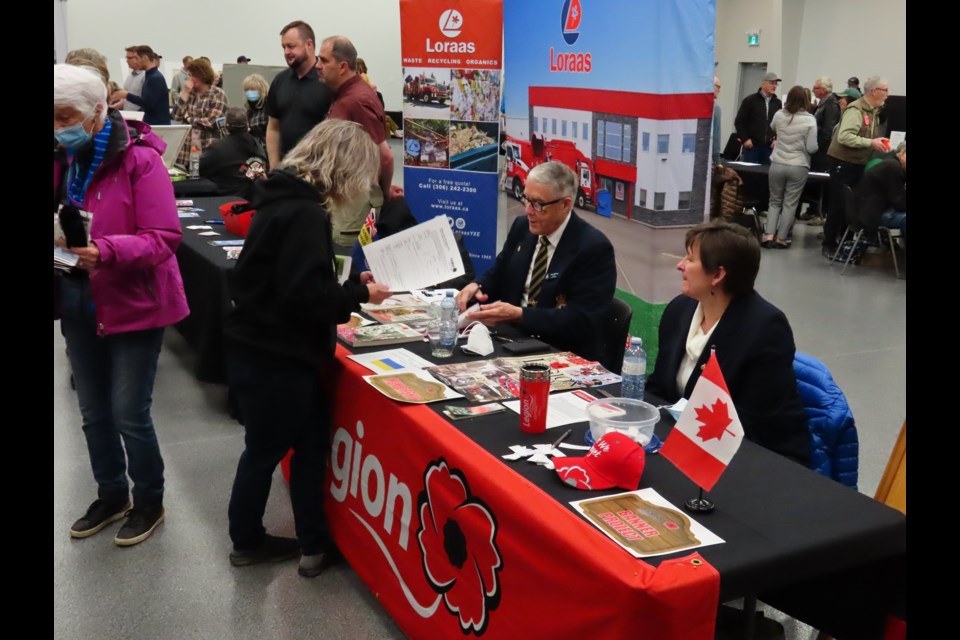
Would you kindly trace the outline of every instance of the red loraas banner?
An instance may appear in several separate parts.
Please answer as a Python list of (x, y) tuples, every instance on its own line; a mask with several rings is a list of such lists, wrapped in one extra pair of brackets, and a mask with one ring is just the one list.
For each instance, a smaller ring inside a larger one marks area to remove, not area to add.
[(687, 640), (712, 639), (719, 593), (719, 574), (697, 554), (662, 562), (657, 568), (629, 556), (594, 528), (478, 446), (426, 407), (394, 403), (371, 388), (361, 377), (369, 372), (346, 358), (347, 352), (338, 346), (338, 357), (344, 368), (339, 378), (331, 455), (326, 502), (332, 533), (352, 566), (409, 638), (562, 638), (619, 639), (633, 637)]

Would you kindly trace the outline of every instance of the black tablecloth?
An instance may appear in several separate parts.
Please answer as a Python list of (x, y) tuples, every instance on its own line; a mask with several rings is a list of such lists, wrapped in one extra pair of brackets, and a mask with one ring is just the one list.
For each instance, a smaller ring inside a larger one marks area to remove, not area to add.
[[(861, 494), (746, 440), (723, 476), (708, 496), (718, 505), (713, 513), (693, 516), (726, 542), (697, 549), (721, 575), (721, 601), (751, 595), (840, 638), (880, 638), (884, 616), (905, 602), (906, 522), (904, 515)], [(225, 281), (234, 263), (195, 231), (187, 230), (178, 254), (192, 314), (177, 327), (197, 353), (197, 378), (218, 383), (224, 380), (221, 322), (229, 307)], [(520, 443), (552, 443), (563, 431), (553, 430), (534, 436), (520, 432), (518, 415), (509, 412), (448, 423), (497, 458), (509, 452), (508, 445)], [(660, 455), (650, 455), (640, 487), (652, 487), (677, 506), (698, 493), (693, 483)], [(564, 504), (593, 495), (615, 493), (619, 490), (588, 494), (563, 484), (554, 472), (526, 461), (503, 463)], [(417, 342), (400, 345), (427, 359), (443, 364), (478, 359), (457, 349), (453, 357), (440, 362), (429, 357), (429, 344)], [(232, 198), (194, 199), (213, 218), (219, 204)], [(588, 427), (585, 422), (573, 425), (569, 442), (582, 443)], [(674, 420), (664, 411), (656, 430), (665, 439)], [(487, 357), (508, 356), (500, 342), (494, 341), (495, 352)], [(438, 413), (445, 404), (469, 404), (464, 400), (429, 405)], [(498, 329), (501, 334), (517, 337), (518, 333), (509, 327)], [(671, 556), (645, 559), (654, 565)], [(602, 387), (616, 395), (618, 384)], [(185, 219), (184, 226), (197, 223), (197, 219)]]
[[(726, 541), (722, 544), (696, 549), (721, 575), (721, 601), (752, 595), (838, 638), (881, 638), (885, 615), (892, 610), (903, 616), (902, 606), (905, 596), (906, 527), (904, 515), (862, 494), (746, 440), (708, 497), (717, 504), (713, 513), (690, 515)], [(568, 427), (547, 430), (544, 434), (532, 435), (520, 432), (518, 414), (507, 412), (449, 423), (495, 457), (510, 454), (509, 445), (551, 443)], [(652, 487), (678, 507), (697, 494), (697, 487), (670, 462), (656, 454), (648, 456), (640, 487)], [(563, 504), (589, 497), (619, 493), (620, 489), (587, 493), (564, 484), (553, 471), (524, 460), (504, 463)], [(440, 361), (430, 357), (427, 343), (400, 345), (429, 360), (444, 364), (480, 359), (463, 353), (458, 346), (454, 357)], [(675, 421), (664, 409), (655, 433), (665, 440)], [(574, 424), (568, 443), (584, 444), (588, 423)], [(663, 559), (687, 554), (689, 550), (643, 560), (657, 566)], [(446, 404), (469, 405), (463, 400), (429, 404), (438, 414)], [(485, 358), (511, 356), (495, 341), (495, 352)], [(601, 388), (617, 395), (620, 385), (608, 385)], [(500, 328), (500, 333), (517, 337), (515, 330)], [(661, 404), (659, 399), (648, 395), (647, 402)], [(599, 397), (595, 388), (587, 392)]]
[[(758, 211), (766, 210), (769, 202), (769, 165), (742, 165), (733, 161), (721, 160), (721, 164), (737, 172), (743, 180), (742, 193), (746, 205), (758, 207)], [(816, 174), (809, 174), (803, 191), (801, 195), (801, 202), (815, 203), (821, 203), (824, 190), (828, 188), (830, 180), (829, 175)]]

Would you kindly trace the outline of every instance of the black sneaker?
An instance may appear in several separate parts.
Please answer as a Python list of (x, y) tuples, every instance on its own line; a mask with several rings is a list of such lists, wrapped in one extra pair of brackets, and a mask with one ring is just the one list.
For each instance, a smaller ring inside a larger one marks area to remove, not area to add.
[(244, 551), (235, 550), (230, 553), (230, 561), (232, 565), (237, 567), (270, 562), (279, 562), (297, 557), (301, 553), (297, 539), (274, 536), (267, 534), (260, 546), (255, 549)]
[(142, 507), (134, 506), (130, 512), (126, 521), (116, 536), (114, 542), (119, 546), (133, 546), (147, 539), (164, 520), (165, 512), (161, 505)]
[(96, 534), (109, 524), (121, 519), (127, 515), (131, 507), (129, 500), (121, 506), (105, 502), (98, 498), (90, 506), (84, 516), (77, 520), (70, 529), (70, 536), (74, 538), (85, 538)]

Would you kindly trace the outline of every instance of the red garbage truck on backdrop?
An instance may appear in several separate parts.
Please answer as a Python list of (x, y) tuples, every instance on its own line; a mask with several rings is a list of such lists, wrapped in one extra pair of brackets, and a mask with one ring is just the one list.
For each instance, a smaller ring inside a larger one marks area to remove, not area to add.
[(530, 170), (537, 165), (550, 160), (563, 162), (575, 172), (579, 178), (579, 186), (575, 201), (575, 207), (582, 208), (588, 203), (593, 203), (595, 194), (598, 188), (595, 171), (591, 159), (582, 153), (573, 142), (564, 140), (546, 140), (541, 134), (532, 134), (529, 141), (511, 137), (507, 135), (503, 145), (506, 163), (503, 187), (518, 199), (522, 197), (527, 176)]

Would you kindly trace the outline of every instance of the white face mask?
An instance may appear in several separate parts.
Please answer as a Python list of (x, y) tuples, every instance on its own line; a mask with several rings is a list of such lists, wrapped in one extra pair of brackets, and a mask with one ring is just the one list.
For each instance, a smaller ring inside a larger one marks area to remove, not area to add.
[(486, 356), (493, 352), (494, 348), (489, 330), (486, 326), (476, 321), (469, 330), (467, 343), (462, 346), (463, 351), (481, 356)]

